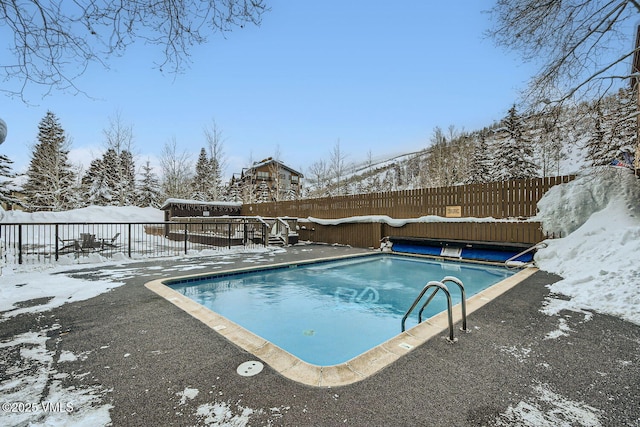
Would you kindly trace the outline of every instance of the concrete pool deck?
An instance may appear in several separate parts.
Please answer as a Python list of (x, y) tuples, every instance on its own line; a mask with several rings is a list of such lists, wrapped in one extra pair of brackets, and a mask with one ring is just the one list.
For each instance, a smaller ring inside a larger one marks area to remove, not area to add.
[[(567, 425), (640, 426), (640, 327), (612, 316), (591, 313), (562, 312), (558, 317), (541, 313), (550, 290), (545, 286), (560, 278), (540, 271), (468, 315), (470, 334), (457, 335), (459, 341), (452, 345), (445, 341), (446, 331), (410, 351), (391, 364), (364, 379), (337, 387), (314, 387), (290, 380), (268, 365), (252, 378), (238, 375), (236, 367), (256, 358), (195, 318), (143, 286), (152, 279), (265, 264), (368, 252), (364, 250), (311, 244), (263, 255), (242, 254), (220, 257), (152, 261), (88, 269), (79, 268), (64, 274), (89, 280), (110, 277), (126, 284), (86, 301), (67, 304), (45, 313), (20, 315), (0, 322), (0, 342), (27, 331), (45, 330), (54, 321), (64, 333), (52, 335), (47, 345), (59, 353), (87, 354), (75, 361), (54, 362), (56, 371), (69, 374), (63, 385), (81, 388), (96, 384), (107, 390), (101, 400), (114, 406), (109, 412), (114, 426), (149, 426), (216, 425), (201, 408), (226, 408), (226, 425), (277, 426), (388, 426), (449, 426), (518, 425), (518, 416), (540, 412), (549, 426), (553, 420), (569, 420)], [(0, 362), (10, 368), (20, 356), (12, 353)], [(185, 399), (187, 389), (199, 391)]]

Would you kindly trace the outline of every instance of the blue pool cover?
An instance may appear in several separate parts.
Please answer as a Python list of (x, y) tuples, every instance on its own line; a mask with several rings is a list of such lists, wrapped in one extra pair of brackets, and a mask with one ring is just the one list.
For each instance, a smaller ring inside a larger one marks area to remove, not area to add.
[[(485, 248), (463, 247), (461, 253), (461, 258), (465, 259), (498, 262), (505, 262), (522, 251), (520, 250), (502, 250)], [(394, 243), (391, 249), (395, 252), (418, 254), (436, 256), (441, 256), (444, 248), (439, 246), (423, 245), (398, 242)], [(526, 263), (533, 261), (533, 252), (529, 252), (513, 260)]]

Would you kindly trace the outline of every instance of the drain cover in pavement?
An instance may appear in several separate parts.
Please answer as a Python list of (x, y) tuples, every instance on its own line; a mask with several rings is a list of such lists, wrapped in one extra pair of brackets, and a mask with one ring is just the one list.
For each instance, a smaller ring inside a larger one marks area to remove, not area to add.
[(264, 366), (262, 362), (256, 361), (248, 361), (239, 365), (237, 369), (237, 373), (242, 376), (252, 376), (257, 374), (261, 372)]

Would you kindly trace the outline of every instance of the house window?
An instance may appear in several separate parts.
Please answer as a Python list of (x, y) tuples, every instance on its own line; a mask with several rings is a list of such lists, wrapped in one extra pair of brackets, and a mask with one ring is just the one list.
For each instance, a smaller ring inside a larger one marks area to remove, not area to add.
[(291, 182), (293, 183), (297, 183), (298, 181), (298, 176), (296, 175), (292, 175), (291, 178)]
[(257, 171), (257, 179), (260, 180), (268, 180), (269, 178), (269, 172), (261, 171)]

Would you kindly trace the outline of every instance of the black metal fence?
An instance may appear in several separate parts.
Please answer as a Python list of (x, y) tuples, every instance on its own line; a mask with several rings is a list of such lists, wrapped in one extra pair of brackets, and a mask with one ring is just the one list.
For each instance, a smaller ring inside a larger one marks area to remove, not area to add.
[(227, 220), (203, 221), (196, 223), (181, 222), (125, 223), (0, 223), (0, 264), (10, 265), (15, 264), (66, 262), (76, 262), (93, 256), (98, 261), (100, 257), (113, 258), (144, 258), (173, 256), (207, 250), (216, 250), (238, 246), (251, 247), (266, 246), (268, 237), (268, 225), (259, 219), (249, 218), (231, 218)]

